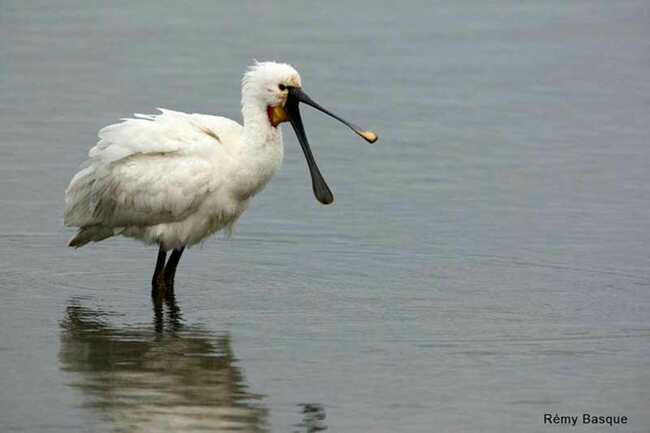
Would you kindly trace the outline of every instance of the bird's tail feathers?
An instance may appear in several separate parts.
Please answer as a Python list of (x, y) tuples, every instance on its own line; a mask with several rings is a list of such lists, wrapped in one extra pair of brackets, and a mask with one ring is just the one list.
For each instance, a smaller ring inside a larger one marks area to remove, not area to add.
[(68, 246), (76, 248), (81, 247), (90, 242), (98, 242), (113, 236), (115, 232), (113, 228), (99, 225), (93, 225), (91, 226), (81, 227), (75, 236), (69, 241)]

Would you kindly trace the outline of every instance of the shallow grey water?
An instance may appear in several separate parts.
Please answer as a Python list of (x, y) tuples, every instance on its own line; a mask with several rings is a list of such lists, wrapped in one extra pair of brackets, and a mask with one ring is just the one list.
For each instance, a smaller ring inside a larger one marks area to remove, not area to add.
[[(0, 422), (4, 432), (172, 431), (387, 432), (545, 432), (543, 413), (625, 415), (631, 421), (615, 431), (650, 432), (650, 164), (650, 17), (644, 1), (463, 2), (381, 3), (342, 2), (220, 5), (214, 2), (23, 2), (3, 0), (0, 4), (0, 290)], [(242, 219), (233, 240), (213, 239), (184, 255), (178, 274), (177, 303), (155, 314), (147, 291), (156, 251), (129, 240), (114, 239), (76, 251), (63, 247), (73, 231), (62, 228), (63, 189), (94, 142), (97, 129), (133, 112), (150, 112), (157, 106), (238, 117), (239, 78), (251, 58), (289, 61), (301, 71), (305, 88), (326, 105), (380, 134), (380, 141), (371, 146), (319, 114), (302, 110), (318, 161), (335, 194), (336, 205), (324, 208), (313, 199), (304, 162), (293, 134), (287, 129), (285, 167)], [(610, 427), (578, 426), (575, 431), (611, 431)]]

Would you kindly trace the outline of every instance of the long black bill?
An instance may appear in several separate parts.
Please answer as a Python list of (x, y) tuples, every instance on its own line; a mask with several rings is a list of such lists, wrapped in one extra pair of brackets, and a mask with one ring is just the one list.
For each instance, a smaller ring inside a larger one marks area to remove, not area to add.
[(302, 89), (295, 87), (290, 87), (288, 90), (290, 97), (289, 99), (294, 98), (299, 101), (311, 106), (339, 121), (348, 127), (360, 136), (370, 143), (374, 143), (378, 138), (376, 134), (370, 131), (365, 130), (345, 120), (326, 109), (311, 99)]
[(306, 158), (312, 181), (312, 189), (317, 200), (323, 204), (331, 204), (334, 200), (333, 194), (322, 176), (311, 151), (306, 135), (298, 106), (298, 100), (290, 95), (287, 99), (284, 109), (296, 134)]
[(312, 154), (304, 129), (298, 106), (301, 101), (334, 118), (347, 126), (371, 144), (377, 140), (377, 135), (372, 132), (364, 130), (334, 114), (311, 99), (302, 89), (295, 87), (289, 87), (288, 92), (288, 97), (284, 109), (291, 124), (298, 138), (306, 158), (312, 180), (312, 185), (313, 191), (318, 201), (324, 204), (331, 204), (334, 200), (333, 195), (320, 172)]

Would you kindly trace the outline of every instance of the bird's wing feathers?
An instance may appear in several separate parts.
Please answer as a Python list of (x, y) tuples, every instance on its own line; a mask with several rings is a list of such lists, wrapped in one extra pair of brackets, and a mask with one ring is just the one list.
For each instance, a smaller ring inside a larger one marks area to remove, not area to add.
[(100, 140), (89, 152), (90, 160), (98, 160), (105, 164), (114, 162), (135, 154), (168, 153), (174, 152), (189, 155), (196, 155), (210, 149), (215, 144), (215, 140), (220, 141), (219, 134), (224, 133), (229, 133), (233, 130), (239, 132), (241, 126), (233, 121), (224, 117), (192, 114), (163, 109), (159, 109), (162, 113), (158, 115), (151, 115), (137, 114), (132, 118), (123, 119), (123, 122), (107, 126), (99, 131), (98, 135)]
[(215, 185), (211, 183), (214, 167), (209, 157), (220, 151), (222, 135), (231, 139), (242, 130), (236, 122), (222, 117), (183, 113), (161, 109), (160, 115), (138, 115), (134, 118), (103, 128), (99, 133), (99, 142), (89, 153), (90, 159), (87, 167), (79, 172), (72, 180), (66, 192), (65, 225), (85, 227), (98, 224), (108, 227), (120, 227), (136, 225), (152, 225), (183, 220), (199, 206)]

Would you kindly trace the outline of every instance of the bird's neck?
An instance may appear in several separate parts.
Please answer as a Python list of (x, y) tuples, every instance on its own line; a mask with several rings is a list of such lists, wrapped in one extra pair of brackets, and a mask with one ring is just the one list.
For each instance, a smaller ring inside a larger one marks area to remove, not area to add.
[(272, 126), (269, 119), (266, 106), (255, 101), (248, 101), (244, 99), (242, 111), (243, 119), (242, 145), (249, 148), (258, 150), (270, 145), (282, 145), (282, 136), (280, 128)]
[(243, 129), (239, 146), (236, 171), (235, 175), (238, 179), (234, 193), (238, 197), (248, 198), (260, 191), (268, 182), (280, 166), (283, 158), (283, 152), (282, 135), (280, 129), (272, 126), (268, 118), (266, 107), (253, 104), (244, 104), (242, 109), (243, 119)]

